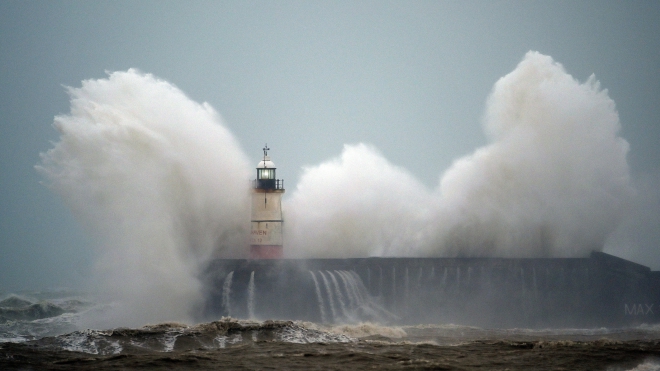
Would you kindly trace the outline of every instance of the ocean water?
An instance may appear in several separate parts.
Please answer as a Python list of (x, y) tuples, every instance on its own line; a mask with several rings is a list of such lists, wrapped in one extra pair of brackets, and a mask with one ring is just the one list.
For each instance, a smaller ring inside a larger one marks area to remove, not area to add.
[(114, 304), (98, 302), (92, 295), (60, 290), (0, 295), (0, 369), (110, 370), (119, 369), (416, 369), (475, 370), (660, 370), (660, 325), (646, 325), (624, 328), (564, 328), (558, 329), (484, 328), (454, 324), (423, 324), (404, 326), (366, 322), (324, 324), (298, 321), (240, 319), (225, 317), (199, 324), (157, 323), (135, 328), (86, 328), (91, 318), (104, 315)]

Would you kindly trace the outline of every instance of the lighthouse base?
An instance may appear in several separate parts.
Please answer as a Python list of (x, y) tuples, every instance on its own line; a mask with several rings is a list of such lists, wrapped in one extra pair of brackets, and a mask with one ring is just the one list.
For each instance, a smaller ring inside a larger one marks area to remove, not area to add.
[(250, 259), (281, 259), (283, 256), (283, 245), (250, 245)]

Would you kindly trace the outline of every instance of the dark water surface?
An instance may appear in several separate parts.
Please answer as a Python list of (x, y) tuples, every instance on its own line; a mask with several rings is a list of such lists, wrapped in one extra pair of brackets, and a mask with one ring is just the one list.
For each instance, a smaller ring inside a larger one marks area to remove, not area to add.
[(491, 370), (660, 370), (660, 340), (652, 339), (656, 332), (627, 330), (616, 331), (600, 330), (594, 332), (578, 331), (487, 330), (457, 326), (383, 327), (372, 324), (326, 327), (313, 324), (284, 321), (251, 322), (225, 319), (194, 326), (164, 324), (134, 329), (119, 329), (103, 331), (89, 330), (17, 343), (7, 342), (0, 344), (0, 370), (70, 370), (191, 369), (273, 369), (278, 370), (301, 369), (345, 370), (381, 369)]
[(644, 369), (657, 369), (657, 363), (651, 363), (654, 357), (660, 358), (660, 344), (656, 341), (635, 341), (617, 342), (603, 341), (581, 342), (535, 342), (475, 341), (455, 346), (441, 346), (429, 344), (391, 344), (369, 341), (360, 341), (353, 343), (326, 343), (294, 344), (279, 342), (256, 342), (219, 349), (194, 349), (164, 353), (156, 352), (125, 352), (109, 356), (44, 349), (28, 344), (6, 343), (0, 349), (0, 369), (105, 370), (132, 369), (264, 369), (333, 369), (337, 370), (358, 369), (419, 369), (454, 370), (615, 370)]
[(86, 296), (64, 292), (27, 295), (10, 295), (0, 301), (0, 370), (90, 370), (177, 369), (280, 370), (423, 369), (446, 370), (607, 370), (660, 371), (660, 325), (640, 325), (624, 328), (561, 328), (537, 329), (515, 328), (485, 328), (452, 324), (425, 324), (401, 326), (371, 322), (355, 322), (347, 324), (322, 324), (298, 321), (258, 321), (227, 318), (195, 325), (164, 323), (136, 328), (87, 329), (86, 320), (104, 318), (112, 307), (98, 303)]

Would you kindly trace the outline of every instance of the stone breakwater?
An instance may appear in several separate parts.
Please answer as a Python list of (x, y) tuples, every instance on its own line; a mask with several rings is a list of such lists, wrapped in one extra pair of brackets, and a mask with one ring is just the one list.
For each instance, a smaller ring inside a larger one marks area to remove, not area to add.
[(509, 259), (499, 258), (369, 258), (357, 259), (255, 260), (225, 259), (213, 261), (208, 267), (206, 277), (208, 291), (205, 311), (208, 316), (229, 316), (244, 318), (309, 320), (320, 323), (356, 323), (362, 321), (396, 324), (449, 323), (501, 328), (514, 327), (576, 327), (623, 326), (658, 322), (660, 318), (660, 272), (653, 272), (648, 268), (607, 254), (595, 252), (588, 258)]

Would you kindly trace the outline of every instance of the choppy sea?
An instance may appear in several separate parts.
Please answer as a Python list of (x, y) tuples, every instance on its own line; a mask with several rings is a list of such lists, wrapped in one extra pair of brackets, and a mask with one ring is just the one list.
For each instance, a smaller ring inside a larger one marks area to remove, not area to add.
[(647, 325), (625, 328), (501, 329), (483, 328), (450, 324), (421, 324), (410, 326), (372, 323), (324, 324), (296, 321), (254, 320), (228, 318), (192, 325), (176, 323), (160, 323), (137, 328), (85, 328), (86, 318), (103, 315), (106, 305), (84, 294), (62, 290), (0, 295), (0, 370), (42, 370), (219, 369), (337, 369), (525, 370), (660, 370), (660, 325)]

